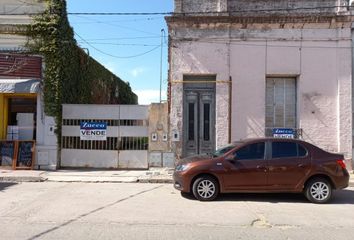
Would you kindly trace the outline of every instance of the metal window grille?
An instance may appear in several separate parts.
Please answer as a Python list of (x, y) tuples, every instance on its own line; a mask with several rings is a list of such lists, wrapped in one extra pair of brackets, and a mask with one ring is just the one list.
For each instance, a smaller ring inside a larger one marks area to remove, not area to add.
[(272, 130), (275, 128), (284, 128), (297, 129), (296, 125), (297, 121), (296, 102), (297, 102), (296, 89), (296, 78), (266, 78), (266, 106), (265, 129), (265, 136), (272, 136)]
[(148, 150), (148, 137), (121, 137), (118, 141), (118, 137), (107, 137), (107, 141), (100, 141), (80, 140), (80, 137), (76, 137), (62, 136), (62, 149), (71, 149), (94, 150)]
[(106, 122), (107, 124), (107, 126), (148, 126), (148, 120), (139, 120), (125, 119), (117, 120), (111, 119), (103, 120), (83, 119), (63, 119), (62, 124), (64, 126), (80, 126), (81, 122), (88, 122), (92, 121), (97, 122)]

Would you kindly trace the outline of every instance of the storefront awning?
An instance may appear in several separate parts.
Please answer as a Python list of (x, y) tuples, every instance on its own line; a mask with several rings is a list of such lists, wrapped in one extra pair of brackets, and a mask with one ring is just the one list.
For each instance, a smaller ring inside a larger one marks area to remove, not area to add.
[(0, 93), (38, 93), (40, 84), (41, 81), (36, 79), (0, 79)]

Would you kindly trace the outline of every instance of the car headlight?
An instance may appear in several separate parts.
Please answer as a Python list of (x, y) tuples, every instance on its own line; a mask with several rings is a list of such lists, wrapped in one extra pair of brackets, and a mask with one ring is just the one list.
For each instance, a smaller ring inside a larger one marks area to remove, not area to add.
[(189, 165), (187, 164), (183, 164), (181, 165), (177, 165), (175, 171), (180, 172), (187, 170), (189, 167)]

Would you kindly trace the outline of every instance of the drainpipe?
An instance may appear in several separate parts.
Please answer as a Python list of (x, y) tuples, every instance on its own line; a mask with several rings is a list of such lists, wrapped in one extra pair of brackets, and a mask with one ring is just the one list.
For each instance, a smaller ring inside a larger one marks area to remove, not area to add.
[(229, 135), (228, 133), (229, 137), (228, 142), (231, 143), (232, 139), (231, 135), (232, 133), (231, 126), (232, 128), (232, 78), (230, 75), (229, 80)]
[[(354, 88), (353, 84), (354, 84), (354, 49), (353, 50), (354, 42), (354, 24), (353, 22), (351, 28), (352, 46), (351, 50), (352, 62), (352, 69), (351, 73), (352, 77), (352, 89), (351, 93), (352, 105), (352, 114), (354, 111), (354, 100), (353, 96)], [(350, 166), (352, 171), (353, 169), (354, 163), (353, 156), (354, 152), (354, 148), (353, 141), (352, 142), (352, 153), (351, 166)], [(353, 138), (354, 134), (353, 117), (353, 113), (352, 115), (352, 140)], [(352, 11), (351, 12), (352, 14)]]

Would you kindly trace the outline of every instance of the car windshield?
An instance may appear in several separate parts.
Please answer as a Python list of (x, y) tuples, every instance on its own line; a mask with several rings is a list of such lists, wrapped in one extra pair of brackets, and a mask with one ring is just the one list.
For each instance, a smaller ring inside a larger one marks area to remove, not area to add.
[(214, 157), (219, 157), (223, 155), (238, 145), (239, 145), (243, 142), (237, 142), (230, 144), (226, 146), (220, 148), (215, 151), (212, 155)]

